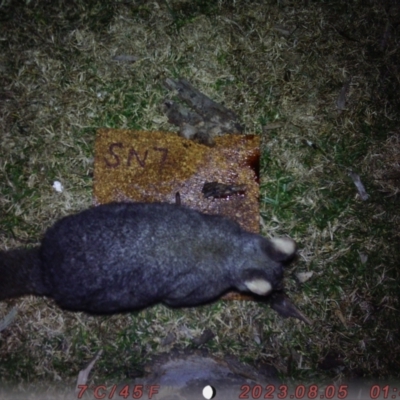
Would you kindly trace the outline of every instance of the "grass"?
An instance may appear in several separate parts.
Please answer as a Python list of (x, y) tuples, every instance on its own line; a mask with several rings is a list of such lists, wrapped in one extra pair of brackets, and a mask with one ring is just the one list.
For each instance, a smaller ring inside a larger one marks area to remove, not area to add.
[[(219, 303), (188, 310), (171, 310), (160, 305), (139, 313), (101, 318), (60, 311), (51, 301), (36, 298), (13, 299), (0, 304), (1, 316), (15, 303), (20, 310), (12, 325), (0, 334), (0, 380), (2, 384), (57, 382), (73, 387), (77, 374), (99, 348), (105, 352), (96, 365), (93, 381), (113, 383), (144, 373), (144, 362), (176, 345), (194, 347), (193, 340), (209, 327), (216, 337), (202, 346), (218, 357), (230, 353), (250, 363), (261, 360), (275, 367), (283, 380), (302, 382), (340, 382), (350, 379), (399, 379), (399, 361), (398, 294), (399, 270), (399, 210), (398, 206), (400, 137), (399, 127), (398, 33), (395, 28), (400, 12), (396, 4), (377, 1), (309, 1), (307, 6), (292, 2), (251, 2), (171, 1), (164, 3), (82, 0), (70, 2), (18, 1), (0, 2), (0, 241), (2, 249), (35, 244), (44, 230), (60, 217), (91, 205), (94, 136), (97, 127), (172, 130), (160, 107), (167, 93), (162, 83), (165, 78), (185, 77), (206, 94), (237, 112), (249, 132), (262, 135), (260, 207), (264, 235), (291, 235), (299, 245), (299, 260), (286, 271), (286, 289), (291, 298), (302, 311), (316, 322), (311, 326), (277, 316), (268, 306), (242, 302)], [(350, 75), (352, 80), (344, 112), (339, 113), (334, 106), (342, 85)], [(363, 203), (348, 173), (350, 169), (359, 174), (370, 198)], [(111, 57), (123, 54), (139, 57), (136, 63), (116, 63)], [(66, 189), (61, 195), (50, 188), (54, 180), (60, 180)], [(310, 279), (300, 284), (296, 275), (300, 272), (313, 272)], [(162, 345), (169, 333), (175, 337), (171, 344)]]

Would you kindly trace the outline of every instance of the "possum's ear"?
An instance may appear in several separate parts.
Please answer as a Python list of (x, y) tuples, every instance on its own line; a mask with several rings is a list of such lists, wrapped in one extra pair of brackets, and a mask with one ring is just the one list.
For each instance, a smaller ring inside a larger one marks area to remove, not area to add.
[(293, 259), (296, 253), (296, 244), (291, 238), (285, 237), (280, 238), (274, 238), (270, 239), (264, 247), (267, 254), (272, 260), (279, 262), (284, 262), (289, 261)]
[(268, 294), (272, 290), (272, 286), (270, 282), (268, 280), (260, 278), (254, 278), (256, 279), (249, 280), (244, 282), (244, 284), (247, 288), (247, 289), (256, 294), (264, 296)]

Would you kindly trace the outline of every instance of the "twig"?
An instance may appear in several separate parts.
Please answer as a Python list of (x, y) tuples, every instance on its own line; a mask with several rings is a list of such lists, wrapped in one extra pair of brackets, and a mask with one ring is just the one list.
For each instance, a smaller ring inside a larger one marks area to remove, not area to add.
[(80, 392), (79, 386), (82, 385), (86, 385), (89, 375), (94, 365), (101, 355), (103, 351), (102, 349), (98, 350), (95, 355), (88, 364), (86, 368), (80, 371), (78, 375), (77, 383), (75, 391), (76, 394)]
[(357, 174), (351, 171), (350, 170), (349, 175), (352, 179), (355, 185), (362, 200), (365, 201), (369, 198), (369, 196), (366, 192), (365, 188), (360, 179), (360, 176)]
[(1, 320), (0, 321), (0, 332), (7, 328), (15, 317), (17, 313), (17, 308), (15, 307), (13, 307), (9, 313)]

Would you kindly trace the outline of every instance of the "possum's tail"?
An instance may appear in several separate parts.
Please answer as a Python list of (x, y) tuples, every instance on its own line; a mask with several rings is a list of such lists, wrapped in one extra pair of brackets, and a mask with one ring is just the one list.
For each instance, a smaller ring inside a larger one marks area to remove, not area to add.
[(36, 247), (31, 249), (19, 249), (8, 251), (0, 251), (0, 301), (8, 298), (17, 297), (30, 294), (42, 295), (46, 294), (45, 286), (43, 280), (41, 269), (40, 248)]

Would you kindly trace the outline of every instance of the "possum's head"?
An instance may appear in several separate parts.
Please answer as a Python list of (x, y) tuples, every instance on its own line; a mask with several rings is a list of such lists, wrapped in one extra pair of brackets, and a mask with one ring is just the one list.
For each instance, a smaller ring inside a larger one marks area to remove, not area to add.
[(272, 291), (280, 288), (283, 277), (283, 268), (291, 262), (295, 258), (296, 252), (296, 243), (290, 238), (283, 237), (271, 239), (259, 238), (259, 248), (253, 265), (248, 265), (241, 271), (241, 281), (237, 288), (241, 290), (249, 291), (257, 295), (263, 296), (267, 295)]

